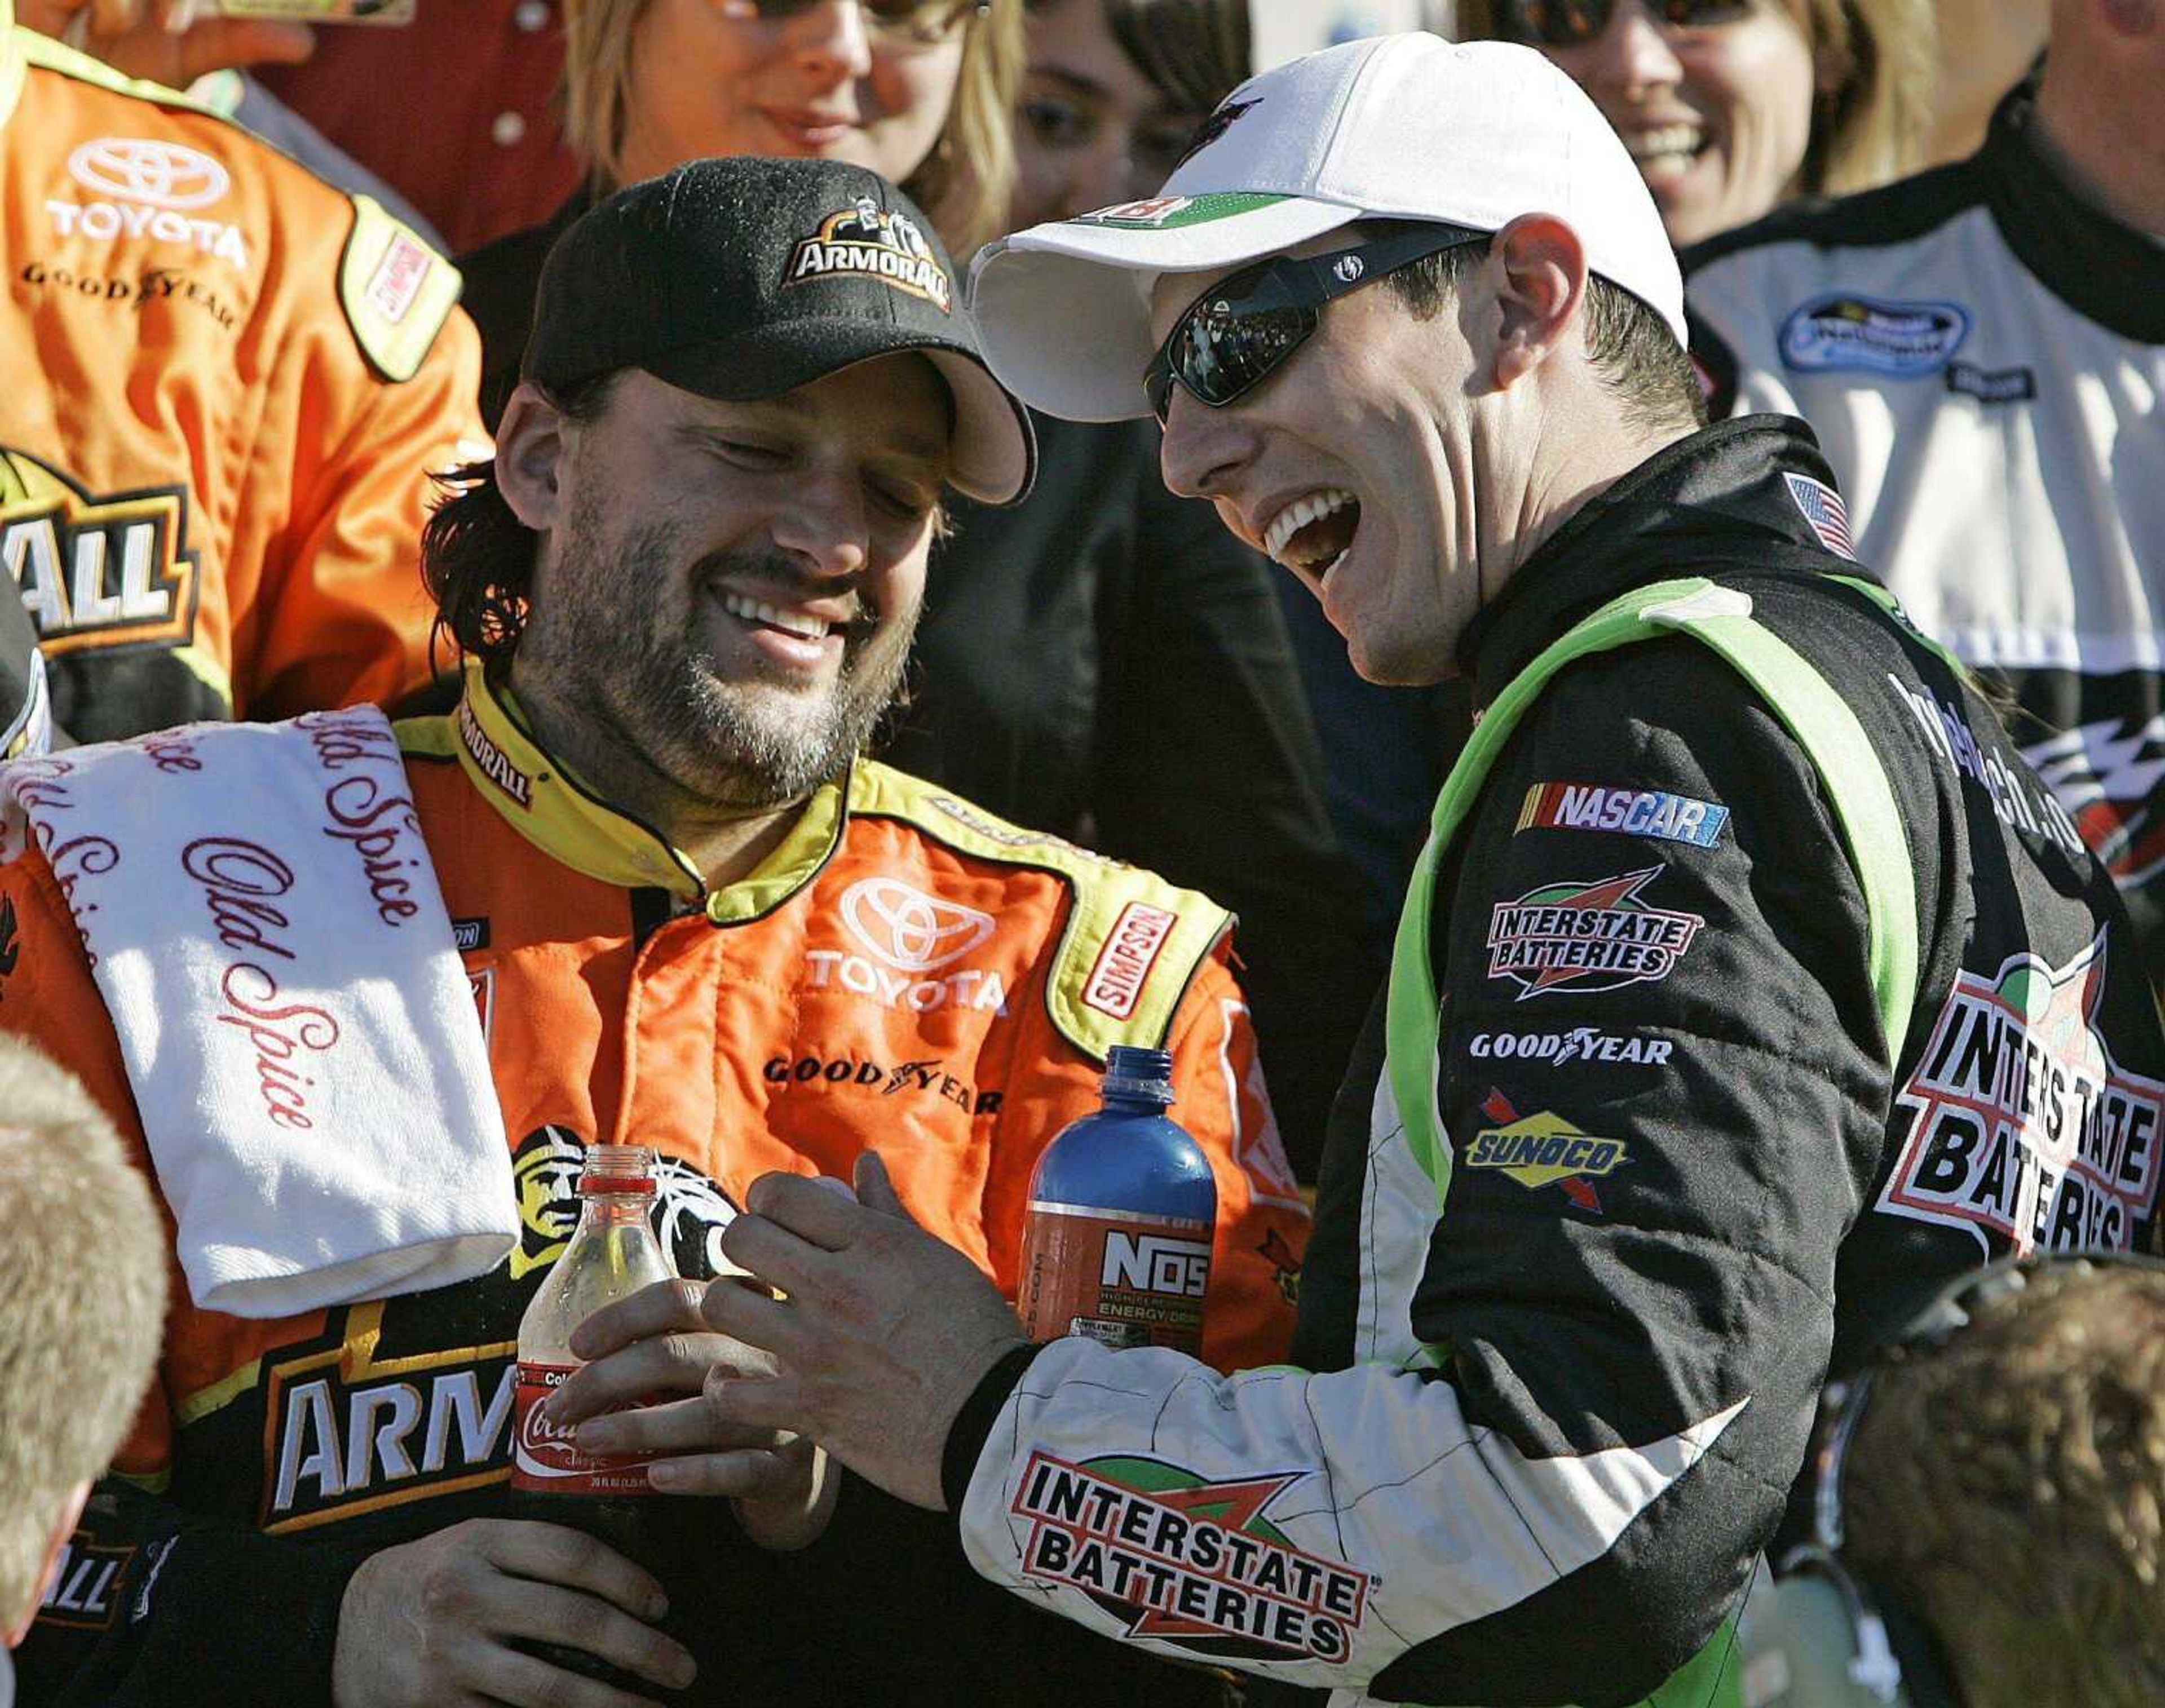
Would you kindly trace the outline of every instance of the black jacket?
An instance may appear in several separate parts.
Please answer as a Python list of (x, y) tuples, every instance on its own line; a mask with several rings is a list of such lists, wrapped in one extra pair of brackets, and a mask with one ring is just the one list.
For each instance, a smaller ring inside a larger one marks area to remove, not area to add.
[[(1267, 563), (1228, 535), (1208, 504), (1172, 497), (1162, 486), (1154, 424), (1080, 425), (1037, 417), (1040, 477), (1024, 504), (1003, 509), (956, 502), (953, 537), (934, 552), (910, 680), (911, 698), (881, 743), (878, 756), (1019, 823), (1053, 832), (1203, 891), (1237, 913), (1243, 974), (1283, 1138), (1300, 1176), (1313, 1179), (1330, 1098), (1343, 1071), (1376, 969), (1355, 948), (1358, 891), (1322, 804), (1322, 757)], [(577, 197), (550, 222), (500, 239), (463, 259), (466, 305), (483, 337), (483, 410), (493, 428), (515, 383), (542, 260), (586, 203)]]
[[(1297, 1548), (1325, 1591), (1283, 1619), (1193, 1555), (1207, 1632), (1162, 1640), (1298, 1684), (1353, 1687), (1388, 1700), (1616, 1705), (1641, 1700), (1688, 1664), (1721, 1663), (1729, 1616), (1800, 1474), (1820, 1385), (1949, 1276), (2010, 1250), (2148, 1241), (2158, 1185), (2165, 1047), (2120, 899), (1974, 690), (1829, 551), (1827, 472), (1802, 423), (1761, 417), (1711, 428), (1657, 454), (1579, 512), (1525, 563), (1467, 635), (1460, 660), (1487, 718), (1509, 728), (1499, 697), (1552, 642), (1619, 594), (1677, 578), (1705, 578), (1704, 608), (1751, 618), (1852, 712), (1863, 739), (1839, 775), (1816, 767), (1788, 727), (1804, 695), (1762, 695), (1707, 643), (1670, 630), (1567, 664), (1509, 733), (1419, 912), (1436, 1001), (1395, 1006), (1388, 1029), (1380, 1003), (1335, 1113), (1303, 1288), (1295, 1369), (1218, 1379), (1186, 1362), (1057, 1341), (978, 1392), (949, 1443), (950, 1490), (979, 1571), (1113, 1636), (1140, 1621), (1077, 1584), (1113, 1580), (1104, 1544), (1064, 1532), (1064, 1500), (1156, 1463), (1130, 1505), (1197, 1481), (1250, 1492), (1248, 1559)], [(1877, 773), (1892, 792), (1880, 849), (1915, 904), (1912, 970), (1874, 989), (1867, 906), (1846, 816)], [(1444, 1141), (1439, 1164), (1409, 1138), (1400, 1087), (1433, 1085)], [(1660, 1700), (1705, 1701), (1708, 1679)]]

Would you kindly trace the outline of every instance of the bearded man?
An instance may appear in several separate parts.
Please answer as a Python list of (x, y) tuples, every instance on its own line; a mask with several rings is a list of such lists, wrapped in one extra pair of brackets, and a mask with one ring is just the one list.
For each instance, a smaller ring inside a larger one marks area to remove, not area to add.
[[(587, 1651), (635, 1683), (749, 1702), (832, 1701), (868, 1683), (888, 1700), (1098, 1697), (1106, 1673), (1063, 1662), (1069, 1638), (946, 1563), (947, 1528), (866, 1488), (824, 1481), (810, 1450), (761, 1429), (715, 1437), (687, 1395), (730, 1348), (697, 1315), (721, 1227), (760, 1173), (841, 1175), (876, 1148), (914, 1209), (1013, 1292), (1029, 1174), (1049, 1136), (1093, 1106), (1104, 1051), (1123, 1042), (1171, 1048), (1180, 1115), (1212, 1156), (1220, 1206), (1206, 1353), (1227, 1367), (1282, 1353), (1305, 1215), (1278, 1147), (1230, 954), (1230, 917), (1200, 896), (1021, 829), (858, 755), (902, 681), (945, 487), (1002, 503), (1028, 484), (1027, 418), (982, 368), (930, 222), (875, 174), (822, 161), (703, 160), (612, 197), (566, 234), (544, 272), (535, 332), (492, 463), (468, 467), (429, 529), (424, 574), (468, 665), (456, 713), (398, 726), (402, 778), (478, 1009), (519, 1214), (509, 1261), (451, 1285), (250, 1319), (207, 1306), (190, 1261), (192, 1200), (166, 1164), (128, 1034), (111, 992), (110, 907), (39, 814), (94, 807), (83, 759), (44, 762), (29, 849), (0, 872), (0, 900), (21, 928), (5, 1012), (81, 1070), (161, 1180), (189, 1284), (169, 1323), (161, 1380), (82, 1553), (118, 1562), (97, 1616), (49, 1608), (24, 1656), (30, 1700), (568, 1704), (614, 1708), (646, 1700), (526, 1652), (537, 1640)], [(615, 1361), (691, 1454), (662, 1484), (721, 1501), (664, 1502), (638, 1563), (579, 1532), (504, 1513), (509, 1367), (522, 1310), (571, 1231), (563, 1186), (586, 1146), (623, 1143), (661, 1154), (657, 1217), (682, 1274), (680, 1332)], [(250, 944), (255, 967), (283, 973), (303, 922), (259, 854), (211, 872), (212, 944)], [(250, 1030), (280, 1126), (325, 1125), (334, 1060), (277, 1042), (298, 1011), (258, 1001)], [(400, 918), (419, 876), (382, 842), (357, 842), (377, 912)], [(129, 777), (216, 759), (213, 733), (175, 732)], [(1153, 1667), (1115, 1688), (1123, 1700), (1193, 1694), (1212, 1681)], [(312, 724), (307, 734), (335, 769), (369, 744)], [(203, 933), (201, 905), (182, 894), (171, 916)]]

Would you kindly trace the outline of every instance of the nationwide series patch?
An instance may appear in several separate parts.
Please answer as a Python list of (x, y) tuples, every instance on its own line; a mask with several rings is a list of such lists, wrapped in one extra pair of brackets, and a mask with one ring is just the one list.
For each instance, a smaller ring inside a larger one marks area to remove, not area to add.
[(1209, 1658), (1344, 1660), (1364, 1622), (1373, 1579), (1338, 1560), (1300, 1548), (1264, 1515), (1273, 1499), (1310, 1473), (1300, 1469), (1230, 1482), (1212, 1483), (1181, 1467), (1141, 1457), (1106, 1457), (1077, 1464), (1035, 1449), (1024, 1468), (1009, 1511), (1032, 1526), (1024, 1552), (1023, 1572), (1035, 1580), (1079, 1590), (1107, 1612), (1129, 1621), (1127, 1637), (1165, 1640)]
[(907, 215), (886, 212), (870, 197), (862, 197), (851, 208), (829, 215), (815, 234), (800, 240), (793, 253), (784, 279), (786, 286), (837, 277), (865, 277), (933, 302), (943, 313), (951, 313), (952, 282), (924, 234)]
[(1965, 341), (1973, 324), (1970, 313), (1959, 304), (1941, 301), (1884, 300), (1844, 292), (1815, 297), (1793, 311), (1778, 334), (1778, 351), (1786, 366), (1799, 371), (1861, 371), (1898, 377), (1918, 376), (1941, 370)]
[(1488, 941), (1490, 980), (1508, 980), (1520, 986), (1519, 1001), (1557, 991), (1599, 992), (1667, 978), (1705, 922), (1699, 914), (1652, 907), (1639, 899), (1641, 892), (1665, 870), (1659, 865), (1589, 882), (1570, 880), (1536, 887), (1516, 900), (1493, 904)]
[(1702, 848), (1715, 847), (1730, 816), (1725, 806), (1663, 791), (1577, 783), (1534, 783), (1526, 793), (1514, 831), (1543, 828), (1607, 831), (1683, 843)]
[(1597, 1215), (1603, 1211), (1593, 1181), (1629, 1162), (1625, 1143), (1585, 1133), (1564, 1117), (1546, 1111), (1522, 1118), (1500, 1092), (1492, 1090), (1481, 1108), (1499, 1126), (1478, 1132), (1462, 1159), (1464, 1167), (1498, 1170), (1531, 1191), (1557, 1184), (1572, 1204)]
[(2026, 954), (2008, 958), (1995, 978), (1960, 973), (1898, 1105), (1914, 1112), (1908, 1139), (1877, 1205), (1882, 1211), (1942, 1226), (1970, 1228), (1989, 1253), (2129, 1247), (2136, 1222), (2157, 1191), (2165, 1083), (2122, 1070), (2114, 1060), (2095, 1020), (2104, 985), (2106, 930), (2061, 969)]

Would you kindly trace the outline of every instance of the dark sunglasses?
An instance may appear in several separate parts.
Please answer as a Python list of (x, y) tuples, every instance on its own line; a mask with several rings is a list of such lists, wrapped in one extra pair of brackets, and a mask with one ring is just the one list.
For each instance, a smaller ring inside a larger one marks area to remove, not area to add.
[[(1598, 39), (1609, 26), (1619, 0), (1498, 0), (1495, 14), (1497, 33), (1504, 39), (1527, 45), (1552, 47), (1580, 45)], [(1716, 27), (1738, 22), (1754, 10), (1754, 0), (1646, 0), (1655, 23), (1675, 29), (1695, 29)]]
[(1152, 410), (1162, 425), (1167, 423), (1174, 380), (1202, 403), (1215, 409), (1232, 403), (1262, 381), (1314, 333), (1323, 305), (1430, 255), (1487, 239), (1491, 234), (1435, 222), (1411, 223), (1367, 243), (1308, 258), (1274, 257), (1228, 275), (1190, 303), (1145, 370), (1144, 386)]

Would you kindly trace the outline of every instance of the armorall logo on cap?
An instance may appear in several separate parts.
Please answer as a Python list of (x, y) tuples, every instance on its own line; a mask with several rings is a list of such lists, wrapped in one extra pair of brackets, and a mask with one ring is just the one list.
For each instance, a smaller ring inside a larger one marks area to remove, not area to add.
[(793, 252), (784, 283), (793, 286), (822, 279), (851, 276), (872, 278), (889, 286), (933, 302), (944, 313), (951, 313), (952, 281), (926, 239), (907, 214), (883, 212), (871, 197), (860, 197), (851, 208), (829, 215), (816, 234), (800, 240)]

